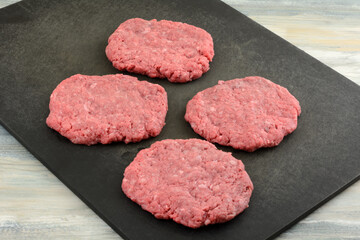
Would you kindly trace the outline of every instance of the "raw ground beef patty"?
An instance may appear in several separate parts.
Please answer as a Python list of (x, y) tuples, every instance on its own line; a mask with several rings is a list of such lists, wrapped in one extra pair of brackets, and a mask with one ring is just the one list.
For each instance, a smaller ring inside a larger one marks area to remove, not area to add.
[(167, 95), (165, 91), (161, 86), (144, 81), (138, 81), (137, 78), (120, 74), (100, 76), (89, 76), (77, 74), (61, 82), (51, 94), (49, 107), (50, 113), (46, 121), (47, 125), (72, 141), (73, 143), (90, 145), (98, 143), (107, 144), (114, 141), (135, 142), (145, 139), (151, 136), (157, 136), (165, 124), (165, 118), (167, 111)]
[(237, 79), (226, 81), (219, 81), (218, 85), (212, 87), (204, 90), (198, 93), (188, 102), (186, 110), (185, 118), (191, 125), (194, 131), (209, 141), (251, 152), (262, 147), (272, 147), (278, 145), (286, 135), (294, 131), (297, 126), (297, 119), (301, 112), (300, 105), (296, 98), (289, 93), (287, 89), (276, 84), (262, 77), (247, 77), (242, 79)]
[(132, 162), (125, 170), (122, 186), (123, 192), (132, 200), (159, 219), (172, 219), (176, 222), (192, 228), (196, 228), (205, 225), (229, 221), (248, 207), (249, 200), (253, 189), (253, 185), (241, 161), (236, 159), (229, 153), (218, 150), (214, 145), (206, 141), (197, 139), (179, 140), (173, 140), (169, 139), (153, 143), (151, 147), (140, 151)]
[(114, 67), (120, 70), (124, 70), (141, 74), (146, 75), (152, 78), (166, 78), (171, 82), (187, 82), (201, 77), (201, 75), (209, 70), (209, 61), (212, 61), (214, 54), (213, 41), (211, 35), (203, 29), (183, 23), (164, 20), (159, 21), (155, 20), (148, 21), (138, 18), (134, 18), (123, 22), (109, 38), (106, 53), (108, 59), (112, 62)]

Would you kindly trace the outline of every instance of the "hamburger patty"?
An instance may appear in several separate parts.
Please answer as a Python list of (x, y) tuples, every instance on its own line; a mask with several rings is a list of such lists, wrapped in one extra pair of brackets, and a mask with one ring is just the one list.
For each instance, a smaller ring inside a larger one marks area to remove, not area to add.
[(61, 82), (51, 94), (49, 107), (50, 113), (46, 121), (47, 125), (72, 141), (73, 143), (90, 145), (98, 143), (107, 144), (115, 141), (136, 142), (147, 138), (157, 136), (160, 132), (165, 124), (165, 117), (168, 109), (166, 92), (161, 86), (144, 81), (138, 81), (137, 78), (120, 74), (99, 76), (89, 76), (77, 74)]
[(145, 210), (153, 214), (158, 219), (172, 219), (176, 222), (192, 228), (197, 228), (201, 226), (229, 221), (248, 207), (249, 200), (253, 189), (253, 185), (241, 161), (236, 159), (229, 153), (218, 150), (214, 145), (206, 141), (197, 139), (173, 140), (169, 139), (153, 143), (151, 147), (140, 151), (132, 162), (125, 170), (122, 186), (123, 191), (129, 198), (137, 203)]
[(248, 77), (241, 79), (237, 79), (226, 81), (219, 81), (218, 85), (206, 89), (196, 94), (187, 104), (185, 118), (191, 125), (194, 131), (209, 141), (212, 142), (251, 152), (262, 147), (272, 147), (277, 145), (281, 142), (285, 135), (289, 134), (295, 130), (297, 126), (297, 119), (301, 112), (301, 108), (297, 99), (289, 93), (287, 89), (276, 84), (262, 77)]
[(134, 18), (123, 22), (108, 39), (108, 44), (106, 48), (106, 55), (116, 69), (142, 74), (154, 78), (166, 78), (171, 82), (187, 82), (201, 77), (201, 75), (209, 70), (209, 63), (212, 59), (214, 55), (213, 41), (211, 35), (203, 29), (185, 23), (163, 20), (159, 21), (155, 20), (148, 21), (138, 18)]

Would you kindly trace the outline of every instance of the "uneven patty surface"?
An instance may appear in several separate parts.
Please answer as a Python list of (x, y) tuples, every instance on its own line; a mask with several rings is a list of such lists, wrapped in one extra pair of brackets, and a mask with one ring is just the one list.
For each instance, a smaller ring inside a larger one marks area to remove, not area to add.
[(191, 125), (194, 131), (209, 141), (251, 152), (262, 147), (272, 147), (278, 145), (286, 135), (294, 131), (297, 126), (297, 119), (301, 112), (300, 104), (295, 97), (289, 93), (287, 89), (276, 84), (262, 77), (248, 77), (241, 79), (237, 79), (226, 81), (219, 81), (218, 85), (204, 90), (198, 93), (188, 102), (186, 110), (185, 118)]
[(114, 67), (120, 70), (124, 70), (141, 74), (154, 78), (166, 78), (171, 82), (187, 82), (201, 77), (201, 75), (209, 70), (209, 61), (212, 61), (214, 54), (213, 41), (211, 35), (203, 29), (185, 23), (163, 20), (159, 21), (155, 20), (148, 21), (138, 18), (134, 18), (123, 22), (109, 38), (106, 53), (108, 59), (112, 62)]
[(253, 185), (241, 161), (234, 158), (231, 154), (219, 150), (212, 144), (206, 141), (197, 139), (179, 140), (169, 140), (153, 143), (150, 148), (142, 150), (138, 153), (133, 162), (126, 168), (122, 185), (123, 192), (132, 200), (159, 219), (172, 219), (176, 222), (192, 228), (196, 228), (205, 225), (229, 221), (248, 207), (249, 200), (253, 189)]
[(72, 141), (73, 143), (90, 145), (98, 143), (107, 144), (116, 141), (133, 142), (137, 142), (143, 139), (158, 135), (165, 124), (165, 118), (167, 111), (167, 95), (165, 91), (161, 86), (144, 81), (138, 81), (137, 78), (120, 74), (115, 75), (95, 76), (89, 76), (77, 74), (61, 82), (51, 94), (49, 107), (50, 113), (46, 121), (47, 125)]

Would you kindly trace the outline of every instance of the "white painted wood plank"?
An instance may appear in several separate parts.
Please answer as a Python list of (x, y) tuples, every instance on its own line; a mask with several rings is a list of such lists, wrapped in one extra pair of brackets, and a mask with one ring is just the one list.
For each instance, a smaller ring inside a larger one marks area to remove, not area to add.
[(0, 239), (119, 239), (118, 235), (95, 214), (54, 176), (4, 129), (0, 126), (0, 235)]
[(343, 1), (339, 0), (321, 1), (295, 1), (283, 0), (277, 1), (273, 0), (269, 1), (235, 0), (225, 0), (223, 1), (280, 36), (345, 76), (360, 85), (360, 1), (356, 0)]
[[(7, 131), (0, 127), (0, 239), (120, 239), (118, 235), (111, 229), (12, 137)], [(266, 27), (352, 80), (360, 84), (360, 1), (353, 0), (347, 1), (336, 0), (326, 1), (276, 1), (226, 0), (225, 2)], [(312, 239), (360, 239), (360, 181), (352, 186), (284, 233), (279, 236), (279, 240)], [(12, 0), (0, 0), (0, 8), (18, 1)]]

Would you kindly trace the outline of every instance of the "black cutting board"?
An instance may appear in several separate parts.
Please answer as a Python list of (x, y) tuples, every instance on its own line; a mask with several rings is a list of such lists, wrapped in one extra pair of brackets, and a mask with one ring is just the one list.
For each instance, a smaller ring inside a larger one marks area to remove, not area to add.
[[(2, 125), (78, 196), (124, 238), (134, 239), (265, 239), (274, 236), (303, 217), (360, 177), (360, 87), (225, 4), (217, 0), (155, 1), (42, 1), (28, 0), (0, 10), (0, 105), (0, 118)], [(230, 222), (193, 230), (170, 221), (158, 220), (125, 197), (120, 188), (124, 169), (141, 149), (149, 147), (155, 141), (170, 138), (198, 138), (184, 118), (186, 103), (199, 91), (216, 84), (219, 79), (225, 80), (252, 75), (263, 76), (287, 88), (300, 102), (302, 110), (298, 128), (277, 147), (250, 153), (219, 146), (223, 151), (231, 151), (236, 158), (242, 159), (255, 187), (249, 208)], [(185, 22), (205, 29), (214, 37), (215, 55), (209, 72), (199, 79), (187, 84), (174, 84), (167, 81), (135, 75), (141, 79), (162, 85), (168, 93), (169, 109), (164, 129), (158, 137), (133, 144), (116, 143), (108, 145), (83, 146), (75, 145), (45, 125), (45, 120), (49, 112), (48, 107), (50, 93), (62, 80), (74, 74), (100, 75), (118, 73), (107, 59), (104, 52), (108, 37), (121, 22), (134, 17), (164, 19)]]

